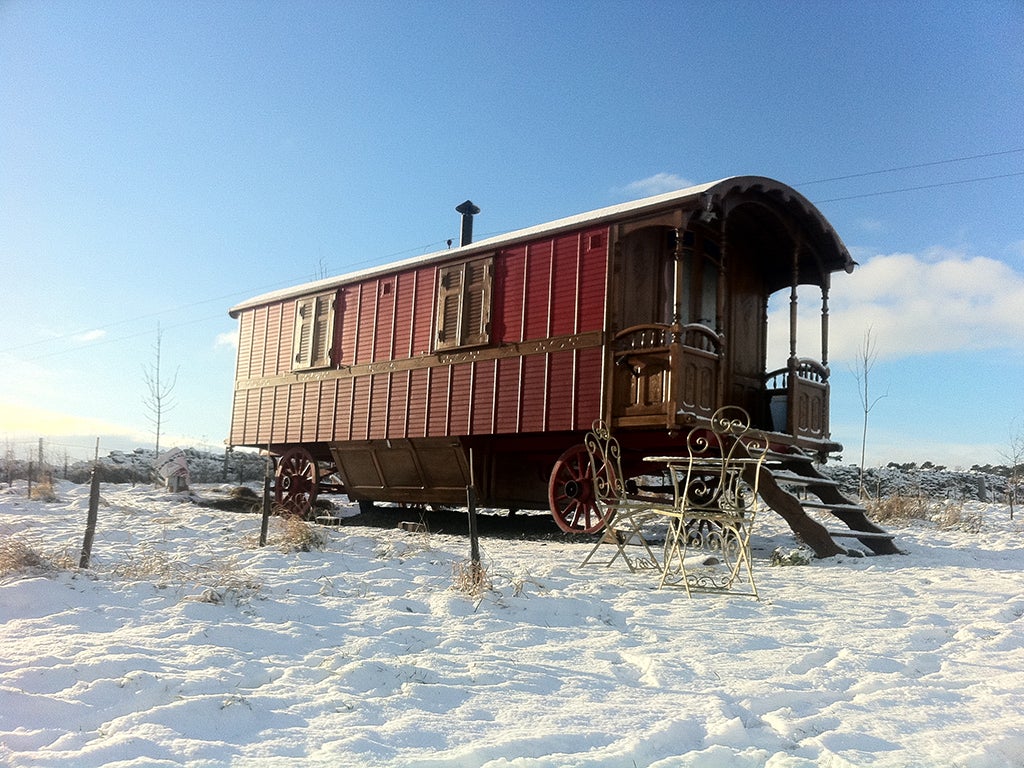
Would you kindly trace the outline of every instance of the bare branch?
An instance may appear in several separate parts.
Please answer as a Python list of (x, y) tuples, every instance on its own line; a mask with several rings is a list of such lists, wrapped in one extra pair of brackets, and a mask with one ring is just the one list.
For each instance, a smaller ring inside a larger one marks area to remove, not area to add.
[(143, 374), (148, 393), (144, 400), (144, 404), (149, 414), (147, 418), (153, 426), (155, 437), (155, 452), (159, 457), (160, 449), (160, 437), (165, 415), (172, 410), (177, 404), (172, 395), (177, 379), (179, 369), (177, 367), (169, 381), (161, 378), (162, 350), (162, 337), (163, 333), (158, 323), (156, 339), (154, 346), (154, 361), (148, 366), (143, 366)]

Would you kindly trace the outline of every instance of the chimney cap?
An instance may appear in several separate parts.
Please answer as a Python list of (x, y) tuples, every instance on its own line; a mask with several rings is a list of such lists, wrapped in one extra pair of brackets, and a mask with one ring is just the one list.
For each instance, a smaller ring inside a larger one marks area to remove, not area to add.
[(465, 215), (475, 215), (480, 213), (480, 208), (467, 199), (467, 200), (455, 207), (456, 212)]

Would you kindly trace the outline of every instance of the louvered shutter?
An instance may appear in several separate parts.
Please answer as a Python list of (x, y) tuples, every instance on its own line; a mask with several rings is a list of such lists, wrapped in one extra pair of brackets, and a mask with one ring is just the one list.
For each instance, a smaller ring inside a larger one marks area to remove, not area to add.
[(313, 331), (313, 319), (315, 312), (315, 297), (304, 297), (296, 301), (296, 309), (293, 339), (293, 369), (310, 367), (310, 343)]
[(462, 289), (464, 282), (464, 264), (440, 268), (439, 274), (439, 282), (437, 312), (437, 349), (443, 349), (461, 346)]
[(490, 257), (440, 268), (438, 274), (437, 325), (436, 349), (440, 350), (468, 346), (477, 346), (489, 343), (490, 337), (492, 271), (492, 259)]
[(491, 262), (490, 259), (466, 263), (465, 292), (464, 330), (462, 344), (467, 345), (480, 345), (488, 343), (490, 339), (491, 275)]
[(334, 294), (315, 296), (310, 361), (310, 367), (329, 367), (331, 363), (331, 358), (333, 330), (333, 320)]
[(334, 318), (334, 293), (303, 297), (297, 300), (293, 341), (293, 370), (310, 368), (327, 367), (331, 366)]

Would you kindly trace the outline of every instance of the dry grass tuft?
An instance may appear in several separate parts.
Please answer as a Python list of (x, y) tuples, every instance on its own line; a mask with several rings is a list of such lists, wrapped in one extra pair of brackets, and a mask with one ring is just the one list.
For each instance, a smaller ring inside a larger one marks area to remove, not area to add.
[(232, 499), (243, 501), (259, 502), (261, 499), (260, 495), (250, 488), (246, 486), (234, 486), (227, 495)]
[(31, 490), (30, 497), (32, 500), (50, 503), (59, 501), (52, 483), (48, 481), (43, 481), (34, 484)]
[(270, 529), (268, 533), (268, 543), (277, 546), (285, 553), (298, 552), (307, 552), (323, 550), (328, 545), (328, 538), (322, 528), (306, 521), (297, 516), (289, 514), (276, 514), (270, 520)]
[(880, 524), (906, 524), (913, 520), (925, 520), (934, 522), (942, 529), (956, 529), (975, 533), (981, 530), (983, 521), (981, 513), (976, 511), (966, 511), (962, 501), (945, 499), (929, 499), (923, 496), (897, 494), (879, 499), (868, 499), (865, 503), (871, 519)]
[(53, 564), (46, 558), (34, 549), (18, 539), (3, 535), (0, 539), (0, 578), (16, 573), (45, 571), (54, 569)]
[(493, 584), (486, 570), (481, 564), (470, 561), (462, 561), (453, 563), (453, 589), (473, 597), (478, 597), (485, 593), (493, 590)]
[(896, 494), (881, 498), (868, 499), (865, 504), (871, 519), (878, 523), (905, 523), (915, 519), (924, 520), (931, 519), (931, 502), (920, 496), (914, 496), (902, 494)]
[(172, 560), (163, 551), (149, 550), (138, 556), (134, 556), (110, 569), (112, 575), (126, 580), (151, 582), (159, 588), (170, 588), (196, 590), (197, 594), (186, 596), (185, 600), (223, 605), (228, 602), (238, 605), (253, 597), (260, 590), (261, 585), (228, 562), (214, 561), (199, 564)]
[(983, 526), (983, 517), (980, 511), (974, 510), (965, 510), (963, 502), (946, 502), (933, 518), (941, 529), (954, 529), (972, 533), (979, 533)]

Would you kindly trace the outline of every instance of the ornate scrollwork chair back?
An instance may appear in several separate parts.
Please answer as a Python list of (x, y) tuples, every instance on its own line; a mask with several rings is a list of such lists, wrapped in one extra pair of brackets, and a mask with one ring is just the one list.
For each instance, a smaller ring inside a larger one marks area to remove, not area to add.
[[(714, 413), (709, 426), (696, 427), (687, 435), (686, 446), (688, 455), (685, 472), (674, 473), (675, 493), (680, 502), (677, 519), (669, 531), (662, 584), (676, 584), (686, 587), (687, 591), (730, 591), (737, 579), (745, 575), (750, 588), (746, 594), (757, 595), (752, 573), (749, 538), (756, 511), (760, 470), (768, 450), (766, 434), (751, 429), (750, 415), (742, 408), (727, 405)], [(701, 553), (706, 553), (703, 562), (720, 564), (725, 567), (703, 568)], [(688, 566), (691, 551), (698, 559)]]
[(621, 448), (618, 440), (612, 435), (608, 426), (603, 420), (596, 420), (583, 440), (589, 457), (595, 502), (604, 515), (608, 509), (616, 508), (616, 502), (625, 498), (625, 481), (622, 474), (621, 463)]
[[(589, 564), (601, 545), (613, 545), (615, 553), (604, 565), (610, 565), (620, 557), (631, 571), (661, 567), (643, 531), (645, 524), (660, 514), (658, 503), (630, 496), (630, 486), (622, 469), (622, 453), (620, 444), (603, 420), (596, 420), (583, 440), (588, 454), (593, 503), (604, 520), (603, 533), (581, 565)], [(639, 554), (633, 556), (627, 552), (627, 545)], [(672, 506), (661, 504), (661, 511)]]
[[(685, 489), (677, 489), (677, 494), (684, 492), (690, 507), (739, 513), (753, 503), (756, 498), (760, 464), (768, 451), (768, 440), (763, 432), (752, 430), (750, 416), (744, 409), (737, 406), (724, 406), (712, 415), (710, 427), (696, 427), (687, 435), (686, 444), (689, 460)], [(752, 459), (756, 461), (753, 471), (742, 471), (740, 465)]]

